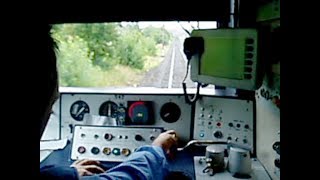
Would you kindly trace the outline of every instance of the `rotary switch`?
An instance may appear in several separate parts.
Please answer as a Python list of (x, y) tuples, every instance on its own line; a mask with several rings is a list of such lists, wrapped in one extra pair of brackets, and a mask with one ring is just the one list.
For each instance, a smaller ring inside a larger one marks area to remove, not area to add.
[(219, 139), (223, 137), (223, 135), (221, 131), (218, 131), (214, 132), (213, 136), (214, 134), (214, 137)]

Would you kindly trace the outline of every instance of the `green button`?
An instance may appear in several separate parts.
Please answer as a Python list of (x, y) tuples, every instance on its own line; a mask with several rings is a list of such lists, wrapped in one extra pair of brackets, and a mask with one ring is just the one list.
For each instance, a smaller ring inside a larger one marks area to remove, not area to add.
[(113, 154), (118, 156), (119, 154), (120, 156), (120, 149), (118, 148), (114, 148), (112, 151)]
[(97, 147), (93, 147), (91, 150), (92, 153), (94, 154), (98, 154), (100, 151)]

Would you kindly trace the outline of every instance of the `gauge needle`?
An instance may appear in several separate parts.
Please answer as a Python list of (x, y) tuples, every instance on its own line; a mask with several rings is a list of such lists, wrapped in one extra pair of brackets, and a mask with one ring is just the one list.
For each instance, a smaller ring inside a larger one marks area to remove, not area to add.
[(75, 116), (77, 116), (81, 114), (83, 110), (84, 112), (85, 108), (86, 107), (82, 107), (77, 113)]

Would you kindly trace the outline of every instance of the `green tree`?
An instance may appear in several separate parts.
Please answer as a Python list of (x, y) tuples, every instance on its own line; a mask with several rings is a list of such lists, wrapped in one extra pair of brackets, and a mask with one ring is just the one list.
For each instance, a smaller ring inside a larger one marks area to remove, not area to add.
[(93, 66), (91, 61), (87, 54), (88, 48), (86, 41), (77, 36), (65, 35), (66, 34), (54, 33), (54, 37), (58, 42), (59, 50), (57, 54), (58, 63), (59, 82), (61, 86), (96, 86), (97, 80), (96, 76), (93, 76), (93, 73), (97, 73), (101, 70), (98, 68)]
[[(117, 77), (120, 69), (126, 69), (125, 71), (137, 72), (144, 69), (144, 65), (145, 61), (150, 60), (150, 56), (155, 56), (157, 53), (156, 45), (160, 42), (159, 37), (164, 37), (165, 31), (154, 28), (146, 31), (138, 28), (140, 27), (136, 24), (126, 26), (122, 26), (118, 23), (101, 23), (97, 24), (64, 24), (54, 25), (52, 30), (53, 36), (57, 39), (59, 48), (58, 59), (59, 80), (61, 86), (103, 86), (110, 85), (114, 80), (119, 81), (125, 81), (122, 83), (127, 83), (127, 80), (133, 77)], [(111, 72), (114, 76), (110, 76)], [(122, 84), (118, 82), (115, 84)]]
[(119, 30), (119, 34), (120, 34), (117, 48), (119, 53), (118, 55), (120, 58), (120, 64), (126, 65), (135, 68), (139, 69), (143, 69), (144, 65), (144, 57), (147, 55), (155, 55), (156, 51), (156, 45), (153, 39), (151, 38), (145, 37), (137, 25), (129, 25), (125, 27), (120, 29)]
[(171, 35), (164, 27), (158, 28), (151, 26), (144, 28), (143, 30), (143, 34), (148, 37), (153, 38), (156, 43), (159, 44), (167, 45), (169, 44), (171, 39)]
[(95, 23), (93, 24), (77, 24), (75, 27), (75, 33), (80, 37), (85, 40), (88, 44), (89, 50), (90, 55), (92, 55), (92, 60), (94, 65), (98, 65), (103, 69), (109, 69), (113, 67), (117, 63), (118, 59), (116, 53), (115, 45), (117, 42), (118, 36), (116, 28), (118, 27), (118, 23)]

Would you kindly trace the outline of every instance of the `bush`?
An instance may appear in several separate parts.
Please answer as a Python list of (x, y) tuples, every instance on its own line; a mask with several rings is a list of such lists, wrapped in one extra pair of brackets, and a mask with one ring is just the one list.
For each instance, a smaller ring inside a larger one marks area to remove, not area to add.
[[(59, 48), (59, 52), (57, 54), (58, 63), (59, 82), (60, 86), (96, 86), (98, 82), (97, 81), (97, 76), (93, 76), (93, 73), (102, 72), (98, 67), (93, 66), (91, 61), (87, 54), (88, 50), (87, 43), (82, 39), (77, 36), (70, 36), (63, 38), (57, 34), (56, 34), (55, 38), (57, 39)], [(66, 39), (66, 41), (60, 40), (62, 39)]]

